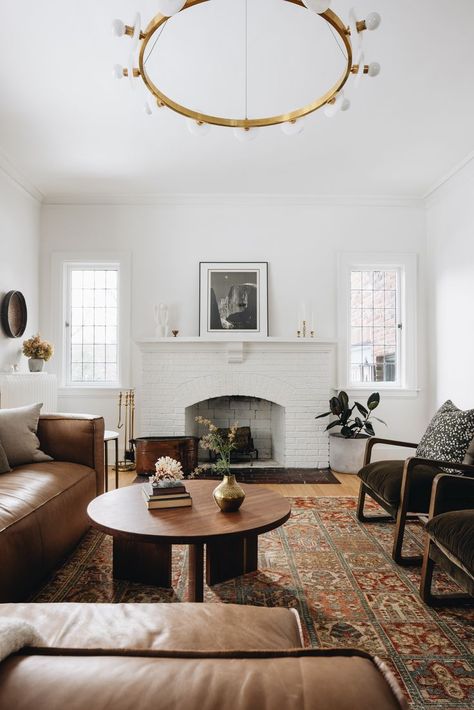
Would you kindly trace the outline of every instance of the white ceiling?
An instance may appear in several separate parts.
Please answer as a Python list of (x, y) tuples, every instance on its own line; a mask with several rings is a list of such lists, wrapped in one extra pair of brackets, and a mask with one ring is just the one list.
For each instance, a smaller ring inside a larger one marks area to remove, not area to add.
[[(135, 10), (141, 11), (144, 26), (157, 10), (153, 0), (0, 0), (0, 148), (15, 167), (49, 200), (61, 195), (118, 195), (200, 193), (275, 193), (315, 195), (366, 195), (421, 196), (474, 149), (474, 92), (472, 88), (472, 30), (474, 26), (474, 0), (395, 0), (359, 0), (360, 15), (376, 9), (384, 18), (380, 29), (365, 38), (369, 59), (381, 62), (382, 74), (376, 79), (365, 78), (357, 92), (351, 88), (352, 109), (329, 120), (320, 111), (307, 119), (303, 134), (285, 137), (278, 127), (261, 130), (256, 141), (240, 144), (229, 129), (215, 128), (204, 139), (190, 135), (181, 117), (166, 109), (151, 118), (144, 115), (138, 95), (132, 92), (126, 80), (114, 82), (110, 69), (115, 62), (126, 62), (128, 38), (114, 39), (109, 28), (114, 16), (131, 22)], [(260, 108), (281, 106), (282, 112), (307, 96), (308, 86), (318, 87), (326, 72), (333, 80), (338, 57), (322, 20), (280, 0), (249, 0), (249, 17), (253, 18), (249, 40), (249, 108), (260, 102)], [(163, 82), (201, 109), (238, 110), (242, 89), (242, 0), (211, 0), (203, 15), (198, 7), (171, 21), (161, 41)], [(333, 0), (333, 9), (345, 19), (354, 0)]]

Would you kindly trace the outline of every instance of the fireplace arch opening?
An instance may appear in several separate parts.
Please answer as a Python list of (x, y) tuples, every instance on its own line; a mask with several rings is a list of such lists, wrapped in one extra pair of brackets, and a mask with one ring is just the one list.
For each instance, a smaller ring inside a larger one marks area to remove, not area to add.
[[(195, 421), (196, 416), (201, 416), (210, 420), (220, 428), (228, 428), (235, 423), (240, 427), (249, 429), (249, 435), (252, 441), (252, 446), (246, 447), (248, 452), (244, 453), (245, 446), (233, 455), (233, 464), (260, 466), (285, 466), (285, 408), (273, 401), (251, 396), (229, 395), (202, 400), (185, 408), (185, 425), (186, 435), (195, 436), (201, 436), (207, 432), (206, 428)], [(200, 448), (199, 453), (199, 461), (204, 462), (209, 462), (208, 452)]]

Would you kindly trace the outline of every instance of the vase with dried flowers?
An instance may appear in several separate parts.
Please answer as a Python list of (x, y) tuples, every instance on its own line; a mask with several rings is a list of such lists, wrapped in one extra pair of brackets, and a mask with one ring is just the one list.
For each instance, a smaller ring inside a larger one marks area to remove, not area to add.
[[(208, 431), (200, 440), (200, 447), (216, 454), (216, 462), (206, 467), (222, 475), (223, 481), (213, 490), (213, 496), (216, 503), (222, 512), (235, 512), (240, 508), (245, 498), (245, 492), (237, 482), (234, 475), (230, 471), (230, 461), (231, 453), (236, 447), (235, 439), (237, 428), (236, 422), (227, 430), (219, 429), (211, 420), (199, 416), (194, 419), (200, 424), (206, 427)], [(200, 469), (196, 469), (193, 475), (198, 475)]]
[(46, 340), (42, 340), (40, 334), (37, 334), (26, 340), (23, 343), (22, 351), (25, 356), (29, 358), (28, 363), (30, 372), (41, 372), (44, 366), (44, 362), (49, 360), (52, 356), (54, 352), (53, 345)]

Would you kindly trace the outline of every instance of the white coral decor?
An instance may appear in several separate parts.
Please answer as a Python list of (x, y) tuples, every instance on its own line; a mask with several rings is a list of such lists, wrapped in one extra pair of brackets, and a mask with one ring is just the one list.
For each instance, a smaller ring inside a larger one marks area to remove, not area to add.
[(184, 478), (184, 476), (181, 463), (170, 457), (166, 456), (158, 459), (155, 465), (155, 473), (151, 480), (152, 483), (157, 483), (161, 481), (172, 480), (180, 480)]

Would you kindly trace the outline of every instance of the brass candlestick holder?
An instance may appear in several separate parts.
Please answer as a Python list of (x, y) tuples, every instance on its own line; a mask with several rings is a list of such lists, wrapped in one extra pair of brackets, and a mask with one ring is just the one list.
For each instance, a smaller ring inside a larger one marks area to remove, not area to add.
[(308, 337), (313, 338), (315, 337), (315, 333), (314, 329), (309, 329), (309, 328), (307, 320), (303, 320), (300, 327), (296, 330), (297, 338), (304, 338)]

